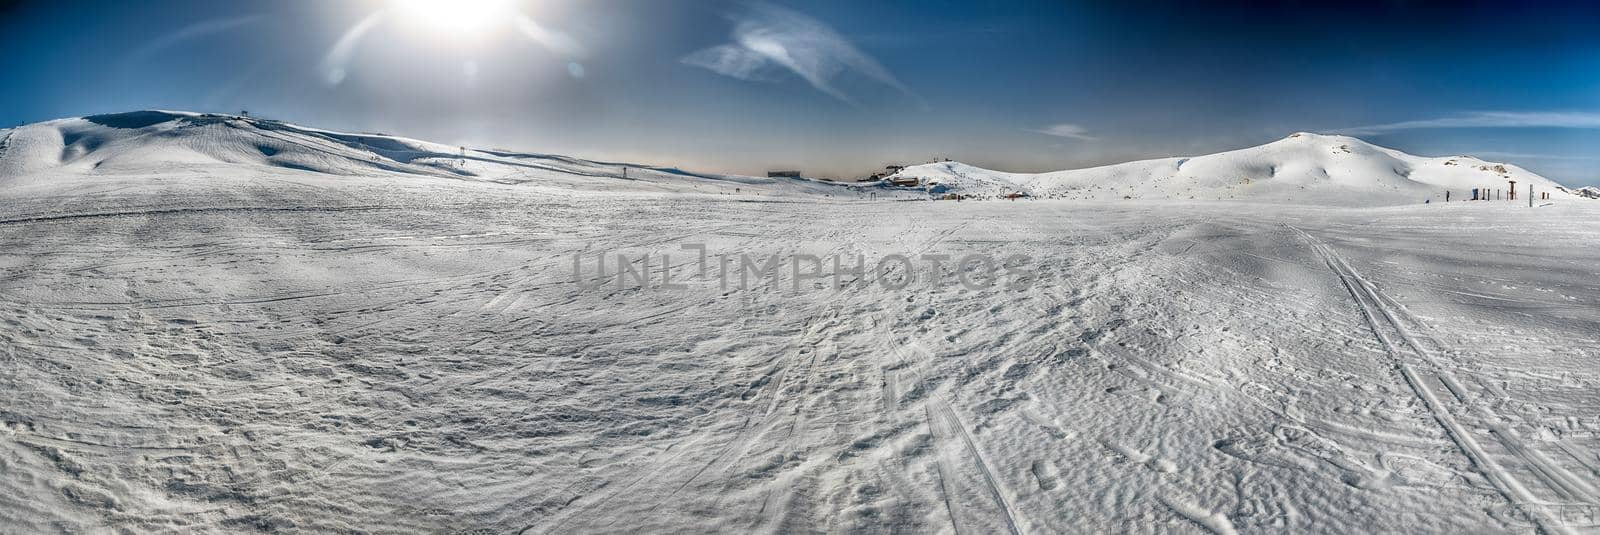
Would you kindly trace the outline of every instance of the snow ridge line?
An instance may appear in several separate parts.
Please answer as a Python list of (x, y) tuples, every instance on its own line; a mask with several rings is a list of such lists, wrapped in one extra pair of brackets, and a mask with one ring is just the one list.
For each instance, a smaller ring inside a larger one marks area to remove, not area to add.
[[(1459, 422), (1406, 359), (1401, 348), (1385, 332), (1384, 324), (1409, 346), (1411, 351), (1430, 365), (1437, 367), (1436, 363), (1418, 346), (1369, 282), (1357, 273), (1329, 246), (1305, 231), (1293, 226), (1285, 225), (1305, 239), (1335, 273), (1356, 302), (1370, 328), (1392, 358), (1408, 384), (1424, 402), (1458, 447), (1513, 506), (1528, 513), (1538, 524), (1541, 531), (1548, 533), (1571, 533), (1567, 527), (1551, 518), (1549, 513), (1542, 507), (1534, 508), (1541, 503), (1524, 485), (1494, 460)], [(1449, 384), (1443, 379), (1435, 377), (1448, 388)]]

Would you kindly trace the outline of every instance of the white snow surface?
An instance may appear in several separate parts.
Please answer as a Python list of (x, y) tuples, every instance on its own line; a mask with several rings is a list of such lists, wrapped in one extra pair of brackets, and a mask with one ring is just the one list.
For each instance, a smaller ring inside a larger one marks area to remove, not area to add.
[(1446, 190), (1454, 201), (1469, 199), (1473, 188), (1506, 190), (1514, 179), (1521, 199), (1531, 184), (1537, 193), (1550, 192), (1555, 199), (1572, 197), (1557, 183), (1514, 165), (1486, 162), (1470, 156), (1420, 157), (1370, 144), (1354, 137), (1298, 133), (1265, 145), (1204, 156), (1164, 158), (1085, 169), (1035, 174), (1004, 173), (951, 161), (906, 167), (895, 176), (920, 179), (926, 190), (992, 199), (1016, 192), (1044, 198), (1083, 199), (1235, 200), (1288, 204), (1345, 206), (1383, 206), (1445, 201)]
[[(1295, 186), (1240, 201), (1197, 201), (1103, 194), (1012, 202), (907, 202), (822, 183), (702, 175), (549, 156), (461, 149), (392, 137), (348, 135), (232, 117), (141, 112), (23, 126), (8, 134), (0, 166), (0, 532), (748, 533), (831, 532), (1040, 533), (1593, 532), (1600, 492), (1600, 204), (1585, 200), (1458, 202), (1363, 208), (1307, 205)], [(1029, 256), (1029, 287), (925, 282), (897, 289), (879, 283), (871, 264), (887, 255)], [(699, 276), (693, 243), (710, 253), (777, 258), (776, 282), (741, 286)], [(1327, 168), (1330, 183), (1410, 186), (1384, 165), (1365, 177), (1325, 161), (1285, 162), (1277, 176), (1302, 178)], [(596, 274), (596, 256), (650, 258), (654, 288)], [(868, 259), (865, 273), (793, 280), (830, 256)], [(1199, 170), (1244, 168), (1247, 153), (1182, 166), (1200, 188)], [(1005, 181), (1050, 192), (1087, 170)], [(1453, 174), (1380, 150), (1421, 177)], [(1141, 177), (1170, 161), (1131, 164), (1118, 176)], [(658, 288), (664, 273), (684, 289)]]

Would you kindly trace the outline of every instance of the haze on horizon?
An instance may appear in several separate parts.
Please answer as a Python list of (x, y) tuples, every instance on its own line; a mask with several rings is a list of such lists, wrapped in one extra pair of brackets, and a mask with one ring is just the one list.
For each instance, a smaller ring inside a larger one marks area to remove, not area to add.
[(1199, 5), (1113, 2), (774, 2), (599, 0), (446, 0), (56, 2), (0, 0), (0, 41), (6, 49), (0, 127), (61, 117), (151, 108), (251, 113), (324, 128), (385, 132), (443, 142), (673, 165), (700, 170), (753, 174), (793, 167), (811, 176), (853, 178), (887, 165), (950, 158), (1005, 171), (1047, 171), (1182, 154), (1202, 154), (1260, 144), (1296, 131), (1344, 133), (1419, 155), (1467, 154), (1515, 163), (1572, 187), (1600, 183), (1600, 4), (1549, 2), (1524, 5), (1385, 2), (1360, 5), (1299, 2)]

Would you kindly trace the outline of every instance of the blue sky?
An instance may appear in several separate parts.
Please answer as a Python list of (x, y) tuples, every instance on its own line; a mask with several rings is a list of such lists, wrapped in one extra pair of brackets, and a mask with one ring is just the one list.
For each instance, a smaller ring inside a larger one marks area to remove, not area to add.
[(692, 0), (446, 0), (47, 2), (0, 0), (0, 125), (144, 108), (252, 113), (326, 128), (383, 132), (452, 143), (675, 165), (702, 170), (756, 173), (772, 168), (799, 168), (813, 175), (858, 176), (889, 163), (914, 163), (944, 157), (1008, 171), (1040, 171), (1232, 149), (1268, 142), (1295, 131), (1346, 132), (1376, 143), (1423, 155), (1469, 154), (1518, 164), (1570, 185), (1600, 184), (1600, 3), (1259, 2), (1213, 3), (922, 0), (750, 2)]

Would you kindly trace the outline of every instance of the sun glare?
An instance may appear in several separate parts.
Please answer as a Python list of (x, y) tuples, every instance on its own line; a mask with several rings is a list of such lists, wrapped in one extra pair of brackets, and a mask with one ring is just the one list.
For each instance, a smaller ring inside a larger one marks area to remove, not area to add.
[(507, 21), (516, 12), (513, 0), (392, 0), (393, 11), (410, 24), (458, 37), (470, 37), (493, 29), (496, 24)]

